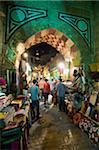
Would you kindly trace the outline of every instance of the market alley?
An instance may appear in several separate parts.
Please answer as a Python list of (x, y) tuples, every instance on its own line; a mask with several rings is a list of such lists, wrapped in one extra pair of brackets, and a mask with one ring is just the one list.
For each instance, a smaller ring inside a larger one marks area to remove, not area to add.
[(51, 108), (44, 109), (42, 104), (42, 111), (41, 109), (42, 114), (42, 118), (38, 121), (34, 122), (30, 130), (30, 132), (29, 147), (28, 145), (29, 150), (93, 150), (98, 149), (94, 146), (93, 146), (88, 138), (88, 136), (83, 132), (76, 126), (75, 126), (70, 118), (63, 112), (59, 112), (57, 108), (57, 107), (53, 106), (55, 107), (48, 106)]

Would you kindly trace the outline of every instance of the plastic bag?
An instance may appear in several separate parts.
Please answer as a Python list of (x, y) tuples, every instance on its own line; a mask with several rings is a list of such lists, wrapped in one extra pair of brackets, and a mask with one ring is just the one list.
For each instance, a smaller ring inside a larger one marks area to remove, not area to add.
[(50, 93), (48, 96), (48, 104), (51, 104), (52, 102), (52, 97), (53, 97)]

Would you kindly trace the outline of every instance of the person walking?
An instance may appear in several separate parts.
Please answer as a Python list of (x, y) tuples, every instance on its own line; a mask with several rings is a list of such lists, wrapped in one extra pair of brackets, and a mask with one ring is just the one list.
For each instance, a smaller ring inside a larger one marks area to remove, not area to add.
[(59, 111), (64, 111), (65, 113), (65, 100), (64, 102), (65, 98), (66, 86), (62, 83), (62, 79), (59, 79), (59, 82), (56, 88), (57, 92), (57, 95), (59, 107)]
[(39, 96), (38, 98), (39, 92), (39, 88), (36, 84), (37, 82), (34, 78), (33, 83), (34, 84), (30, 87), (30, 91), (32, 103), (32, 109), (31, 107), (32, 111), (32, 114), (34, 119), (39, 119)]
[(49, 84), (47, 79), (45, 79), (44, 88), (44, 105), (46, 108), (46, 103), (48, 99), (48, 96), (50, 92), (50, 84)]
[(44, 81), (41, 77), (40, 80), (38, 83), (38, 84), (40, 91), (40, 99), (43, 99), (43, 95), (44, 87)]

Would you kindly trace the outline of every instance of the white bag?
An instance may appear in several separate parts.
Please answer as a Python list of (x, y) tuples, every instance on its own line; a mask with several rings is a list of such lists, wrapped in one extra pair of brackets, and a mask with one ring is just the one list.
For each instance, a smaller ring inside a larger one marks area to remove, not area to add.
[(53, 97), (50, 93), (48, 96), (48, 104), (51, 104), (52, 102), (52, 97)]

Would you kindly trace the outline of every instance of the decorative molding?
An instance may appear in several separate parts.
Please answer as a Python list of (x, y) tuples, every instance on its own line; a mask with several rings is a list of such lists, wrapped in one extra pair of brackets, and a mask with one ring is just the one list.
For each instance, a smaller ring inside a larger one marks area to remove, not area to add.
[(70, 14), (64, 13), (59, 12), (58, 15), (59, 19), (65, 22), (71, 26), (81, 35), (88, 45), (89, 46), (91, 46), (91, 30), (90, 19), (88, 18), (78, 16)]
[(9, 40), (9, 39), (15, 31), (28, 22), (33, 21), (31, 20), (35, 20), (39, 18), (46, 17), (47, 15), (47, 11), (45, 10), (30, 8), (22, 6), (14, 5), (8, 5), (7, 12), (7, 16), (6, 31), (6, 41)]
[(16, 55), (15, 51), (10, 47), (8, 46), (6, 54), (6, 56), (10, 62), (15, 63)]

